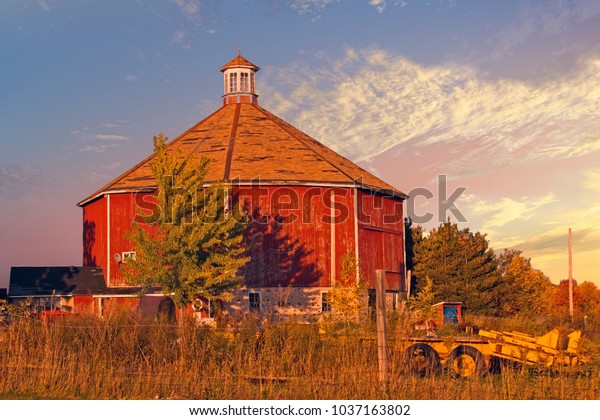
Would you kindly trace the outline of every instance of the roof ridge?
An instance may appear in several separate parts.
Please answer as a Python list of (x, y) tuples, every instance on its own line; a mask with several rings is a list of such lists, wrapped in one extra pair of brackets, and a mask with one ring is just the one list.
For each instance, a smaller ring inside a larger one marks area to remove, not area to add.
[(232, 160), (233, 152), (234, 147), (237, 136), (237, 131), (239, 123), (239, 119), (241, 110), (241, 104), (236, 102), (235, 109), (234, 118), (232, 124), (227, 152), (226, 157), (224, 171), (224, 179), (225, 181), (229, 180)]
[[(136, 170), (141, 167), (149, 161), (155, 156), (155, 153), (152, 153), (136, 165), (131, 168), (96, 191), (76, 204), (81, 207), (84, 203), (93, 199), (97, 196), (104, 191), (107, 191), (110, 186), (115, 184)], [(224, 109), (226, 107), (221, 107), (216, 110), (212, 113), (197, 123), (168, 143), (168, 147), (178, 142), (186, 135), (200, 125)], [(216, 124), (220, 121), (222, 117), (215, 123)]]

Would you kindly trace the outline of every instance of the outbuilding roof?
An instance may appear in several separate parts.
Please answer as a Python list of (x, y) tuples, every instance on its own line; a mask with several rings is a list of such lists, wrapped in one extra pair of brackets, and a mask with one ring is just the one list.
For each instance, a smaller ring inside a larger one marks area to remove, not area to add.
[(12, 267), (10, 275), (9, 294), (12, 297), (20, 296), (81, 295), (87, 295), (101, 293), (106, 289), (106, 285), (102, 269), (98, 267), (81, 267), (68, 266), (64, 267)]
[(139, 286), (125, 287), (107, 287), (103, 272), (101, 267), (83, 266), (54, 266), (50, 267), (11, 267), (10, 280), (8, 294), (11, 297), (42, 296), (64, 296), (99, 295), (103, 296), (116, 295), (124, 295), (133, 296), (142, 292), (153, 294), (160, 293), (162, 289), (158, 287), (143, 289)]

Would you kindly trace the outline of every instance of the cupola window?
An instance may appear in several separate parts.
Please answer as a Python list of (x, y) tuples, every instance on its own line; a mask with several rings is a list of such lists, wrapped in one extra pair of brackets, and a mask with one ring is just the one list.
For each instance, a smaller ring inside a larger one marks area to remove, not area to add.
[(237, 90), (237, 73), (234, 72), (229, 74), (229, 92), (236, 92)]
[(243, 72), (241, 73), (240, 82), (240, 90), (243, 92), (249, 92), (249, 73), (245, 72)]

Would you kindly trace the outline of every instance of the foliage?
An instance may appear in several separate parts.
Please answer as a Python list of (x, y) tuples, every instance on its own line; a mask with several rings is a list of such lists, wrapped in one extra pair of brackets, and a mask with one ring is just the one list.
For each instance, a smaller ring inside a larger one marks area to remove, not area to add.
[(520, 314), (528, 316), (547, 314), (549, 310), (548, 291), (552, 286), (549, 278), (540, 271), (532, 267), (530, 259), (524, 257), (521, 251), (505, 249), (503, 253), (498, 257), (498, 274), (501, 281), (494, 290), (494, 305), (496, 309), (495, 315), (502, 316), (507, 316)]
[(32, 297), (28, 297), (24, 300), (19, 303), (9, 303), (5, 305), (4, 310), (7, 316), (11, 319), (23, 319), (31, 317), (34, 315), (34, 310), (32, 306), (33, 301)]
[(422, 230), (417, 230), (417, 237), (413, 239), (413, 256), (415, 284), (417, 293), (423, 286), (423, 282), (428, 276), (432, 281), (436, 301), (462, 301), (464, 308), (474, 312), (483, 314), (491, 312), (493, 307), (493, 291), (500, 281), (497, 275), (497, 264), (493, 250), (489, 248), (485, 236), (477, 232), (473, 233), (467, 228), (459, 230), (457, 225), (448, 221), (433, 229), (425, 237)]
[(361, 310), (365, 303), (366, 291), (366, 283), (362, 277), (357, 275), (357, 263), (356, 258), (352, 255), (348, 255), (342, 261), (342, 268), (340, 276), (331, 288), (328, 297), (328, 302), (331, 306), (334, 317), (339, 317), (349, 326), (351, 320), (358, 320)]
[(171, 294), (176, 305), (181, 307), (194, 300), (196, 296), (205, 298), (227, 300), (230, 296), (229, 291), (241, 284), (241, 278), (237, 271), (249, 260), (245, 257), (246, 249), (243, 243), (243, 233), (246, 226), (246, 220), (238, 206), (228, 209), (229, 186), (219, 183), (212, 183), (208, 186), (204, 186), (209, 164), (208, 158), (195, 159), (191, 154), (184, 158), (181, 150), (174, 151), (166, 145), (167, 138), (162, 135), (154, 137), (155, 158), (150, 168), (158, 187), (154, 195), (155, 206), (150, 209), (138, 209), (138, 216), (126, 238), (135, 243), (136, 259), (123, 263), (128, 282), (148, 288), (156, 285), (161, 286), (165, 295)]
[[(585, 329), (596, 328), (600, 325), (600, 289), (593, 283), (589, 282), (585, 282), (578, 284), (574, 281), (573, 290), (574, 322), (580, 327)], [(549, 295), (549, 299), (553, 309), (553, 313), (556, 318), (564, 320), (570, 319), (569, 308), (569, 293), (568, 280), (564, 280), (558, 285), (553, 287)]]
[(498, 256), (490, 249), (484, 235), (464, 229), (460, 230), (455, 223), (446, 222), (426, 233), (422, 226), (412, 226), (409, 220), (406, 225), (411, 234), (407, 236), (407, 268), (413, 270), (414, 289), (419, 293), (434, 294), (434, 301), (461, 301), (470, 315), (481, 315), (522, 318), (534, 318), (557, 325), (573, 322), (578, 328), (595, 329), (600, 323), (600, 291), (592, 282), (584, 282), (579, 285), (575, 284), (573, 294), (574, 316), (572, 321), (569, 312), (568, 280), (555, 285), (539, 270), (533, 267), (530, 259), (525, 257), (520, 250), (506, 249)]
[(408, 300), (408, 306), (409, 310), (425, 320), (426, 321), (433, 317), (435, 313), (435, 308), (432, 307), (435, 302), (435, 295), (433, 287), (433, 283), (430, 277), (426, 276), (426, 280), (425, 284), (420, 291), (413, 295)]

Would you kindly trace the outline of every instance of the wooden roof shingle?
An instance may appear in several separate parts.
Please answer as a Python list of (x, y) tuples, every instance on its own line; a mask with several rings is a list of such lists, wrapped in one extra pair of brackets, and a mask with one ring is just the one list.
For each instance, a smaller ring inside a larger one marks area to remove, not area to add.
[[(171, 150), (182, 149), (184, 157), (190, 154), (209, 157), (212, 161), (206, 178), (207, 182), (219, 181), (254, 182), (258, 181), (263, 184), (285, 184), (306, 185), (319, 184), (352, 186), (358, 184), (362, 188), (380, 191), (406, 199), (405, 194), (327, 147), (255, 103), (234, 103), (225, 105), (195, 125), (168, 144)], [(82, 206), (106, 193), (136, 191), (157, 188), (150, 168), (155, 155), (150, 155), (140, 163), (81, 201), (77, 205)]]

